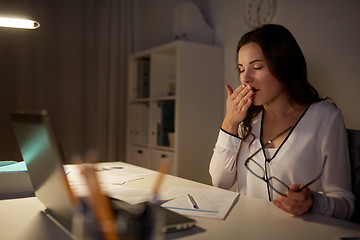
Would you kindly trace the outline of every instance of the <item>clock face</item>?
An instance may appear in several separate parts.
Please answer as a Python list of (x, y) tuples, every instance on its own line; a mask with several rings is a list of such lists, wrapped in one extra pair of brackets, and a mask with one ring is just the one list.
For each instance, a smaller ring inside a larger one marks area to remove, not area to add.
[(246, 0), (245, 13), (245, 18), (246, 22), (249, 26), (253, 28), (263, 24), (270, 23), (274, 15), (275, 11), (276, 0)]

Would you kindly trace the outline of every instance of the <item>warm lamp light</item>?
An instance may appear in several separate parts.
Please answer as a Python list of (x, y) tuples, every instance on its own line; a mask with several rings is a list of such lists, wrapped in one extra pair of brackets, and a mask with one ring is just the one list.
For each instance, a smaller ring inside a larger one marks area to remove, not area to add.
[(0, 27), (18, 28), (27, 29), (37, 29), (39, 26), (40, 28), (40, 23), (36, 21), (26, 19), (14, 18), (8, 18), (0, 17)]

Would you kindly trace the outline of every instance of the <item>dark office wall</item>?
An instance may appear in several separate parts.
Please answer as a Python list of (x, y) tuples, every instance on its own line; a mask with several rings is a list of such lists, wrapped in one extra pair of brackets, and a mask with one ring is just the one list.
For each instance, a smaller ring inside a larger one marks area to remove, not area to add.
[(79, 1), (74, 1), (71, 5), (69, 0), (64, 6), (60, 1), (45, 1), (37, 0), (28, 2), (24, 0), (19, 6), (28, 4), (24, 15), (31, 15), (30, 17), (37, 20), (42, 24), (38, 30), (0, 29), (0, 34), (1, 88), (2, 103), (1, 108), (1, 126), (0, 149), (1, 159), (22, 159), (10, 125), (9, 116), (10, 111), (38, 110), (45, 109), (49, 110), (53, 118), (55, 126), (62, 144), (68, 152), (83, 151), (84, 143), (82, 137), (84, 133), (83, 124), (81, 115), (83, 111), (83, 82), (84, 78), (82, 66), (84, 49), (81, 45), (84, 33), (81, 29), (82, 19), (82, 14)]
[(36, 110), (47, 109), (51, 114), (59, 140), (67, 160), (74, 154), (81, 154), (90, 149), (99, 151), (102, 161), (115, 160), (124, 160), (125, 152), (125, 123), (126, 71), (127, 50), (121, 50), (119, 46), (126, 49), (130, 45), (126, 35), (122, 41), (120, 31), (126, 23), (122, 23), (120, 17), (124, 7), (130, 1), (98, 0), (17, 0), (0, 2), (0, 14), (24, 16), (39, 21), (41, 25), (38, 30), (24, 30), (0, 28), (0, 160), (9, 159), (22, 160), (10, 123), (9, 116), (10, 111)]

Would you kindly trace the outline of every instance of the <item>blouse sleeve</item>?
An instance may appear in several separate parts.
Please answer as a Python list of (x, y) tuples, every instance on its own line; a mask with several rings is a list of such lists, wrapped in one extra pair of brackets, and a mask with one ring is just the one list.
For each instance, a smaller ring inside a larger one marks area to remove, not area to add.
[(350, 219), (353, 213), (354, 207), (354, 196), (351, 191), (351, 175), (347, 137), (347, 133), (341, 113), (339, 111), (327, 121), (329, 121), (326, 127), (322, 143), (322, 160), (327, 156), (327, 161), (321, 181), (322, 181), (323, 191), (321, 192), (314, 192), (313, 197), (314, 203), (311, 211), (317, 213), (344, 219)]
[(209, 170), (212, 180), (214, 186), (226, 189), (230, 189), (236, 181), (236, 164), (237, 154), (240, 147), (241, 139), (229, 134), (222, 130), (220, 130), (210, 163)]

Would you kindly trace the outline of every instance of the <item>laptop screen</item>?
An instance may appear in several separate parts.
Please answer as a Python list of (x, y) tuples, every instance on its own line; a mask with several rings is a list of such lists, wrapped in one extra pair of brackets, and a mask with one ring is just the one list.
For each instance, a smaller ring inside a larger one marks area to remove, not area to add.
[(23, 158), (27, 166), (29, 174), (36, 196), (51, 213), (63, 224), (70, 229), (72, 217), (74, 210), (73, 205), (71, 201), (68, 182), (67, 182), (64, 170), (61, 164), (62, 159), (57, 140), (47, 111), (30, 113), (12, 113), (10, 114), (13, 127)]

